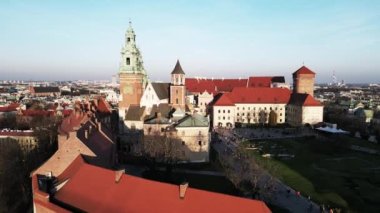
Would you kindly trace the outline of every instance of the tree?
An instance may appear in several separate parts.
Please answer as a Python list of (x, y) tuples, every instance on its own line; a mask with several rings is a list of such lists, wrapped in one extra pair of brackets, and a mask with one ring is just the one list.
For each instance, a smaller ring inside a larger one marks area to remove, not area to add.
[(0, 151), (0, 212), (13, 212), (22, 211), (26, 209), (31, 197), (31, 193), (30, 180), (28, 176), (29, 172), (26, 168), (26, 160), (19, 145), (17, 141), (11, 140), (2, 141), (3, 145)]
[(261, 199), (270, 200), (274, 194), (276, 183), (277, 180), (271, 175), (276, 175), (277, 168), (275, 165), (270, 163), (266, 161), (258, 161), (255, 157), (250, 155), (247, 151), (245, 143), (241, 143), (235, 150), (232, 156), (228, 155), (220, 155), (219, 159), (228, 179), (239, 189), (245, 194), (250, 194), (257, 199)]
[(166, 166), (169, 173), (175, 165), (180, 161), (186, 160), (185, 153), (181, 140), (175, 136), (173, 132), (169, 131), (166, 131), (162, 133), (155, 131), (148, 135), (145, 135), (140, 148), (142, 156), (150, 163), (151, 169), (155, 169), (156, 163), (162, 163)]

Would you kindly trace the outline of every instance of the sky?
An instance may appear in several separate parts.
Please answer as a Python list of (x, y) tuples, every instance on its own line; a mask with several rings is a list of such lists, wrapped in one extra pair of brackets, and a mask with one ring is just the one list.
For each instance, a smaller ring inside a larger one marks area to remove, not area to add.
[(331, 82), (333, 71), (338, 79), (350, 83), (380, 83), (380, 0), (281, 0), (241, 1), (237, 0), (225, 1), (176, 0), (168, 1), (127, 1), (67, 0), (63, 1), (37, 0), (0, 0), (0, 80), (94, 80), (109, 79), (118, 73), (121, 48), (124, 44), (124, 35), (131, 19), (136, 36), (137, 43), (142, 53), (145, 68), (151, 80), (168, 81), (177, 59), (181, 62), (182, 67), (188, 77), (239, 78), (254, 76), (283, 75), (289, 83), (292, 73), (304, 64), (317, 73), (316, 81), (320, 83)]

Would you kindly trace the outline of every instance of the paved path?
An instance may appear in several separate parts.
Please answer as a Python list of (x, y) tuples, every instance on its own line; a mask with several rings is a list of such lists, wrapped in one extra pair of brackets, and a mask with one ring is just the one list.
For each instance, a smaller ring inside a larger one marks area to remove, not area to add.
[[(288, 210), (291, 212), (311, 212), (315, 213), (320, 212), (320, 207), (315, 203), (311, 201), (303, 196), (297, 196), (295, 191), (291, 189), (276, 178), (274, 189), (274, 194), (273, 198), (269, 200), (264, 200), (267, 202), (280, 207)], [(219, 157), (226, 159), (224, 160), (229, 160), (233, 158), (233, 163), (239, 164), (239, 160), (233, 157), (233, 152), (234, 152), (239, 143), (238, 140), (230, 140), (232, 135), (228, 135), (223, 136), (219, 136), (220, 142), (213, 142), (212, 145), (215, 150), (219, 153)], [(240, 167), (237, 164), (236, 167)], [(290, 191), (288, 194), (288, 189)], [(269, 179), (269, 173), (268, 176)]]

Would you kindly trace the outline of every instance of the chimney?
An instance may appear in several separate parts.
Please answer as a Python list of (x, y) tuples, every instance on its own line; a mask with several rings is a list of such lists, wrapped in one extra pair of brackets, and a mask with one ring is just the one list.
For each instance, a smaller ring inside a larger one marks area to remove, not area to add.
[(89, 135), (88, 130), (85, 130), (84, 135), (85, 135), (85, 139), (88, 139), (88, 133)]
[(186, 191), (188, 187), (189, 183), (188, 185), (188, 182), (183, 182), (185, 183), (180, 184), (179, 189), (179, 193), (180, 199), (184, 199), (185, 197)]
[(52, 178), (52, 171), (47, 171), (45, 175), (47, 178)]
[(124, 170), (117, 170), (119, 171), (115, 171), (115, 183), (119, 183), (121, 179), (124, 172)]

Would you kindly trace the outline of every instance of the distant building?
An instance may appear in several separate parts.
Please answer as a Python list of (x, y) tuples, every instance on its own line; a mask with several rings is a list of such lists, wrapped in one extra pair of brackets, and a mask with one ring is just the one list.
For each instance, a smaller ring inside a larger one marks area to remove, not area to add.
[(312, 125), (323, 121), (323, 105), (313, 97), (314, 81), (315, 73), (304, 66), (293, 73), (294, 81), (294, 88), (293, 93), (286, 87), (272, 87), (273, 79), (277, 79), (278, 82), (282, 82), (282, 77), (258, 77), (260, 78), (251, 77), (247, 83), (252, 87), (236, 87), (230, 92), (224, 93), (214, 100), (212, 104), (213, 109), (212, 118), (213, 127), (226, 127), (231, 128), (236, 126), (235, 123), (246, 124), (265, 124), (274, 125), (283, 123), (287, 123), (293, 126), (299, 126), (307, 124)]
[(289, 100), (290, 94), (290, 90), (281, 88), (253, 88), (239, 87), (234, 89), (229, 93), (224, 93), (213, 105), (213, 127), (228, 127), (230, 128), (235, 127), (235, 123), (256, 124), (270, 124), (274, 125), (278, 124), (285, 123), (286, 106)]
[(38, 143), (33, 131), (31, 130), (16, 130), (2, 129), (4, 130), (0, 130), (0, 148), (8, 145), (8, 143), (18, 143), (20, 146), (23, 152), (27, 153), (33, 150), (37, 147)]
[(11, 114), (14, 114), (15, 115), (19, 109), (20, 105), (19, 103), (9, 103), (9, 104), (1, 106), (0, 107), (0, 119), (3, 116)]
[(34, 86), (30, 87), (30, 91), (31, 95), (38, 96), (60, 96), (60, 92), (61, 94), (59, 87), (32, 87)]

